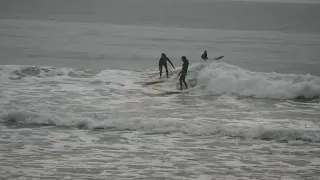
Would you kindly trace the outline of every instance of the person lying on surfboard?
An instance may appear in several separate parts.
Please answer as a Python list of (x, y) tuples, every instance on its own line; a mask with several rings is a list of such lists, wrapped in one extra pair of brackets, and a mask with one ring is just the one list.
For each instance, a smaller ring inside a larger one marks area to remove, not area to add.
[(180, 80), (179, 78), (180, 84), (180, 90), (184, 89), (182, 87), (182, 81), (185, 85), (187, 90), (188, 88), (188, 86), (185, 80), (185, 78), (187, 74), (189, 63), (189, 62), (185, 56), (182, 56), (181, 58), (183, 62), (182, 69), (180, 73), (177, 75), (180, 76)]
[(203, 60), (207, 60), (208, 59), (207, 55), (207, 51), (205, 50), (203, 54), (202, 53), (201, 57)]
[(165, 54), (166, 53), (162, 53), (161, 57), (159, 61), (160, 79), (162, 75), (162, 68), (164, 65), (166, 72), (167, 78), (169, 77), (167, 63), (168, 60), (174, 69), (175, 69), (175, 68), (170, 60)]

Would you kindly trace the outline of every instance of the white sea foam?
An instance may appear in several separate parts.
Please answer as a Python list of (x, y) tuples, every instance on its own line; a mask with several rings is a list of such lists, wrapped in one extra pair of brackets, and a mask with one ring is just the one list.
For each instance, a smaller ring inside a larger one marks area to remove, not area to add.
[[(157, 95), (157, 91), (151, 91), (133, 82), (142, 81), (139, 72), (117, 70), (59, 69), (44, 67), (1, 66), (1, 77), (8, 77), (6, 88), (0, 89), (3, 93), (2, 108), (0, 112), (2, 123), (19, 127), (28, 126), (56, 126), (75, 127), (83, 129), (103, 129), (120, 131), (127, 130), (156, 134), (177, 133), (194, 136), (221, 136), (262, 139), (267, 140), (298, 140), (319, 142), (319, 131), (318, 122), (311, 118), (307, 121), (293, 120), (287, 118), (267, 117), (273, 114), (271, 110), (261, 113), (254, 109), (257, 104), (244, 102), (227, 94), (263, 98), (286, 99), (302, 95), (308, 97), (318, 96), (320, 85), (318, 76), (253, 72), (225, 63), (212, 63), (210, 64), (194, 64), (190, 66), (189, 80), (196, 79), (198, 88), (195, 92), (200, 96), (212, 92), (220, 97), (213, 102), (196, 98), (190, 101), (178, 95), (166, 96)], [(319, 107), (317, 103), (310, 104), (291, 102), (277, 104), (276, 111), (305, 113), (313, 117), (317, 115), (316, 111)], [(176, 82), (171, 80), (163, 84), (174, 86)], [(299, 107), (308, 108), (308, 110), (299, 110)], [(200, 108), (198, 113), (192, 108)], [(192, 106), (187, 111), (188, 103)], [(17, 76), (21, 78), (10, 79)], [(153, 95), (143, 94), (146, 92)]]
[(13, 111), (6, 114), (2, 114), (3, 123), (10, 125), (17, 125), (22, 127), (35, 126), (45, 126), (49, 125), (54, 126), (62, 126), (77, 127), (83, 129), (100, 129), (122, 131), (126, 130), (135, 131), (141, 131), (147, 133), (157, 134), (180, 133), (190, 136), (207, 136), (224, 137), (224, 136), (237, 138), (271, 140), (278, 140), (285, 141), (298, 140), (314, 142), (320, 142), (320, 131), (319, 127), (309, 128), (311, 127), (296, 129), (292, 127), (283, 128), (265, 124), (248, 126), (226, 125), (222, 125), (207, 123), (196, 123), (177, 118), (163, 118), (160, 120), (156, 118), (145, 120), (143, 118), (121, 119), (110, 119), (106, 116), (101, 116), (97, 119), (90, 117), (73, 116), (69, 113), (69, 118), (66, 113), (67, 118), (63, 118), (50, 113), (40, 114), (23, 111)]
[[(216, 95), (220, 95), (226, 93), (243, 96), (259, 98), (282, 99), (292, 99), (297, 97), (312, 98), (320, 97), (320, 78), (315, 76), (294, 74), (281, 74), (273, 72), (268, 73), (254, 72), (229, 64), (222, 62), (220, 63), (201, 64), (197, 63), (190, 66), (188, 77), (189, 83), (196, 82), (198, 88), (205, 88), (205, 94), (212, 93)], [(25, 78), (26, 79), (34, 77), (47, 79), (42, 81), (62, 81), (60, 83), (64, 83), (63, 81), (69, 81), (73, 82), (78, 81), (79, 78), (85, 81), (89, 80), (91, 84), (100, 84), (105, 82), (111, 87), (124, 90), (125, 89), (139, 89), (149, 93), (146, 88), (140, 88), (142, 87), (134, 82), (140, 81), (140, 73), (120, 70), (100, 70), (80, 69), (76, 70), (68, 68), (64, 69), (57, 69), (46, 67), (35, 67), (2, 66), (1, 69), (1, 78), (7, 81), (8, 78), (15, 79)], [(174, 78), (177, 71), (173, 71), (173, 79), (163, 84), (171, 86), (175, 88), (178, 80)]]
[(303, 96), (307, 98), (311, 98), (316, 97), (320, 95), (320, 78), (313, 76), (309, 75), (285, 74), (279, 74), (274, 72), (266, 73), (258, 72), (254, 72), (232, 65), (223, 62), (221, 63), (211, 63), (206, 67), (201, 70), (198, 75), (198, 86), (205, 86), (205, 90), (212, 93), (216, 94), (229, 93), (238, 95), (245, 96), (260, 98), (283, 99), (289, 99), (298, 97)]

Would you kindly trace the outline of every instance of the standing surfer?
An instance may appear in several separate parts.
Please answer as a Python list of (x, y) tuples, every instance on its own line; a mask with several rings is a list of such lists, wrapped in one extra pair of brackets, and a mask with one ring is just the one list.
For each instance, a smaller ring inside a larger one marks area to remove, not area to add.
[(161, 57), (159, 61), (160, 79), (162, 75), (162, 67), (164, 66), (166, 70), (167, 79), (169, 77), (167, 63), (168, 60), (174, 69), (175, 69), (175, 68), (172, 63), (169, 59), (165, 54), (166, 53), (162, 53)]
[(203, 54), (202, 53), (201, 57), (203, 60), (207, 60), (208, 59), (207, 55), (207, 51), (205, 50)]
[(187, 74), (189, 63), (189, 62), (185, 56), (182, 56), (181, 58), (183, 62), (182, 69), (180, 73), (179, 72), (178, 76), (181, 75), (179, 80), (180, 82), (180, 90), (184, 89), (182, 87), (182, 83), (184, 83), (186, 87), (187, 90), (188, 88), (188, 86), (185, 80), (185, 78)]

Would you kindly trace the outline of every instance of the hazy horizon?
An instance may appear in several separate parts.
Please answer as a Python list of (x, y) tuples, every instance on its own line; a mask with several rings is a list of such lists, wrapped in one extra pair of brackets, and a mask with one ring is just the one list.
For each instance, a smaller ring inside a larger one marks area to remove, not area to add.
[[(181, 0), (162, 0), (158, 1), (152, 0), (137, 0), (133, 1), (123, 0), (95, 0), (91, 1), (85, 0), (70, 0), (66, 1), (60, 0), (53, 1), (49, 0), (31, 0), (27, 1), (17, 0), (1, 0), (0, 15), (0, 19), (24, 19), (47, 20), (78, 22), (91, 22), (117, 24), (159, 26), (196, 28), (199, 29), (218, 29), (241, 30), (269, 30), (295, 32), (320, 32), (320, 26), (318, 18), (320, 15), (320, 4), (302, 3), (293, 3), (293, 1), (283, 0), (280, 2), (272, 2), (244, 0), (245, 1), (233, 0), (222, 1), (194, 0), (183, 1)], [(319, 1), (307, 1), (315, 3)]]

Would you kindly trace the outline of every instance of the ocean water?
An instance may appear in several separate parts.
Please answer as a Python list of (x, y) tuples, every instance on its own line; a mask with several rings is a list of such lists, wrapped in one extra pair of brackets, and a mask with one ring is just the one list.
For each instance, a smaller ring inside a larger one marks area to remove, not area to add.
[[(0, 9), (0, 179), (60, 179), (211, 179), (317, 180), (320, 176), (320, 27), (318, 21), (320, 6), (317, 1), (288, 1), (274, 2), (194, 0), (183, 1), (179, 0), (139, 0), (47, 1), (2, 0)], [(176, 89), (182, 63), (180, 58), (184, 54), (190, 61), (187, 83), (194, 88), (187, 93), (181, 94), (164, 93), (151, 88)], [(158, 79), (158, 58), (165, 52), (177, 69), (170, 68), (170, 77), (162, 83), (145, 84)], [(199, 58), (205, 48), (210, 58), (225, 55), (218, 61), (209, 60), (205, 62)]]

